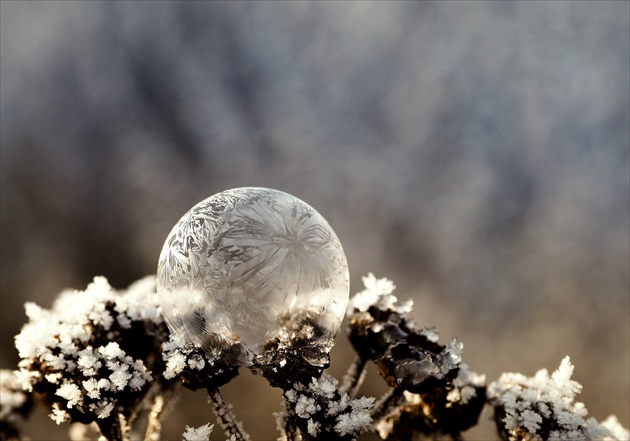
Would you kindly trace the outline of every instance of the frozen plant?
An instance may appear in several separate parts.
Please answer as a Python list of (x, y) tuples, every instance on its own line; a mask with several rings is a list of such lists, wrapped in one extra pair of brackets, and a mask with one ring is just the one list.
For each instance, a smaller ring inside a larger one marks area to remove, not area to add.
[[(457, 339), (441, 346), (436, 328), (419, 328), (408, 318), (411, 302), (400, 303), (393, 293), (394, 285), (386, 279), (377, 279), (371, 274), (364, 278), (365, 289), (352, 298), (348, 312), (348, 334), (358, 354), (341, 385), (324, 371), (328, 363), (327, 347), (322, 352), (301, 350), (300, 333), (292, 331), (295, 347), (291, 347), (291, 338), (276, 340), (274, 350), (249, 369), (267, 378), (272, 385), (283, 389), (284, 411), (276, 415), (282, 440), (351, 440), (370, 430), (387, 440), (428, 439), (445, 436), (458, 441), (466, 429), (476, 424), (484, 404), (493, 407), (498, 433), (502, 440), (628, 440), (628, 433), (613, 415), (601, 423), (589, 417), (583, 404), (574, 401), (582, 386), (570, 379), (574, 368), (566, 357), (552, 375), (543, 369), (533, 377), (507, 372), (486, 388), (485, 376), (473, 372), (462, 360), (462, 344)], [(179, 385), (195, 390), (204, 388), (220, 425), (229, 440), (252, 440), (220, 394), (218, 388), (238, 375), (238, 367), (230, 364), (233, 358), (209, 357), (202, 348), (183, 342), (169, 332), (160, 315), (154, 279), (149, 276), (123, 291), (114, 291), (104, 278), (98, 278), (84, 291), (65, 291), (48, 310), (27, 303), (28, 322), (15, 340), (22, 360), (17, 371), (0, 371), (0, 439), (19, 439), (19, 429), (34, 400), (47, 404), (52, 419), (61, 424), (69, 422), (70, 439), (88, 439), (95, 424), (108, 440), (138, 439), (159, 440), (164, 411)], [(382, 398), (357, 397), (367, 363), (374, 363), (391, 389)], [(209, 424), (196, 428), (187, 427), (182, 436), (184, 440), (208, 440), (213, 427)], [(137, 427), (147, 428), (138, 434)]]
[[(40, 396), (50, 407), (50, 416), (58, 425), (65, 422), (96, 423), (104, 436), (111, 440), (127, 438), (131, 425), (148, 403), (155, 400), (177, 383), (156, 378), (165, 367), (159, 354), (162, 343), (168, 336), (168, 330), (158, 310), (154, 276), (137, 281), (124, 292), (115, 292), (104, 277), (98, 277), (83, 291), (66, 291), (60, 294), (49, 311), (31, 303), (26, 303), (26, 311), (29, 321), (15, 339), (21, 361), (15, 374), (23, 390)], [(149, 424), (150, 431), (156, 426)]]
[(619, 423), (613, 415), (600, 424), (593, 418), (586, 418), (588, 413), (583, 403), (574, 401), (575, 397), (583, 387), (571, 378), (574, 368), (570, 361), (569, 357), (565, 357), (556, 371), (550, 377), (546, 369), (539, 370), (532, 378), (516, 373), (505, 373), (495, 382), (489, 386), (489, 401), (495, 411), (495, 419), (503, 440), (560, 441), (623, 440), (630, 439), (630, 434)]
[[(339, 240), (324, 218), (306, 203), (286, 193), (264, 188), (242, 188), (224, 191), (197, 204), (182, 217), (168, 236), (160, 256), (156, 277), (146, 277), (121, 292), (113, 289), (104, 277), (98, 277), (83, 291), (63, 291), (49, 310), (28, 302), (25, 306), (29, 321), (14, 340), (21, 359), (17, 371), (1, 371), (0, 439), (19, 439), (19, 423), (28, 413), (33, 399), (44, 402), (56, 424), (71, 423), (70, 438), (86, 439), (95, 426), (107, 441), (160, 440), (164, 415), (179, 386), (205, 390), (220, 427), (230, 441), (248, 441), (252, 439), (220, 393), (220, 387), (237, 377), (239, 368), (246, 367), (283, 391), (284, 411), (276, 415), (282, 441), (350, 441), (371, 430), (387, 440), (397, 441), (444, 437), (461, 441), (464, 431), (476, 424), (486, 403), (494, 408), (498, 433), (503, 440), (624, 440), (629, 436), (613, 416), (601, 424), (586, 417), (584, 405), (573, 401), (581, 386), (570, 379), (574, 368), (567, 357), (551, 376), (543, 369), (532, 379), (519, 374), (505, 374), (487, 389), (485, 376), (474, 373), (462, 359), (464, 344), (455, 338), (442, 345), (436, 327), (418, 327), (409, 316), (413, 302), (398, 302), (392, 281), (369, 274), (362, 279), (366, 288), (349, 300), (347, 262)], [(347, 335), (357, 354), (341, 384), (324, 371), (330, 364), (330, 351), (345, 314), (347, 321)], [(381, 398), (358, 397), (368, 363), (374, 363), (389, 389)], [(213, 426), (209, 424), (196, 428), (185, 427), (184, 440), (209, 440)]]
[(330, 439), (351, 440), (368, 429), (372, 421), (370, 410), (374, 402), (374, 398), (351, 399), (346, 392), (340, 392), (337, 387), (337, 380), (324, 373), (320, 378), (315, 378), (307, 385), (295, 383), (293, 388), (285, 390), (284, 395), (287, 411), (275, 416), (279, 421), (279, 427), (290, 428), (285, 430), (285, 434), (292, 431), (297, 427), (305, 440), (326, 440)]

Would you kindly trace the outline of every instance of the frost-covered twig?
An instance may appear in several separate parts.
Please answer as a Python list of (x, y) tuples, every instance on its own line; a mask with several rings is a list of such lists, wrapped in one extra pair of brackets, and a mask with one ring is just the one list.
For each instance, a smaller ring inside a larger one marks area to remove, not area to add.
[(241, 422), (237, 420), (231, 409), (231, 406), (225, 402), (218, 388), (210, 389), (207, 390), (209, 403), (211, 404), (216, 415), (219, 423), (228, 438), (235, 441), (249, 441), (250, 437), (243, 428)]
[(137, 282), (123, 292), (115, 292), (104, 277), (96, 277), (85, 291), (67, 291), (61, 294), (49, 311), (31, 303), (26, 303), (26, 311), (30, 321), (16, 338), (16, 346), (22, 359), (18, 376), (24, 389), (39, 393), (52, 408), (51, 418), (59, 424), (66, 421), (74, 421), (84, 423), (96, 422), (108, 439), (123, 439), (128, 434), (128, 423), (134, 420), (143, 400), (151, 388), (154, 373), (160, 375), (163, 367), (159, 348), (169, 333), (159, 313), (154, 277), (149, 277)]
[(158, 394), (154, 399), (153, 403), (150, 409), (147, 426), (144, 439), (150, 441), (158, 441), (160, 438), (162, 426), (162, 417), (164, 413), (167, 401), (172, 394), (164, 395), (166, 394)]
[(630, 433), (619, 424), (615, 417), (610, 418), (600, 424), (593, 418), (584, 419), (588, 413), (583, 403), (573, 401), (583, 387), (571, 378), (574, 368), (570, 361), (569, 357), (565, 357), (556, 371), (550, 377), (546, 369), (539, 370), (533, 378), (515, 373), (506, 373), (489, 386), (489, 401), (495, 411), (495, 419), (501, 439), (511, 441), (524, 440), (539, 441), (544, 440), (559, 441), (630, 440)]
[[(474, 373), (462, 360), (463, 344), (456, 339), (441, 345), (436, 328), (418, 328), (408, 316), (412, 303), (399, 301), (392, 293), (395, 285), (386, 279), (377, 279), (371, 274), (364, 278), (365, 288), (352, 299), (348, 315), (348, 334), (357, 354), (339, 389), (337, 380), (323, 372), (329, 364), (330, 338), (312, 345), (312, 336), (321, 332), (309, 314), (285, 318), (285, 331), (266, 342), (262, 352), (253, 358), (249, 368), (282, 389), (286, 410), (276, 416), (282, 437), (285, 441), (349, 441), (372, 429), (385, 440), (448, 437), (456, 441), (463, 439), (462, 432), (475, 425), (485, 404), (492, 405), (499, 434), (503, 441), (628, 440), (629, 434), (613, 416), (601, 423), (587, 417), (585, 406), (573, 400), (582, 387), (571, 379), (573, 368), (567, 356), (551, 376), (543, 369), (532, 378), (517, 374), (504, 374), (487, 388), (485, 376)], [(51, 410), (51, 418), (58, 423), (69, 421), (97, 426), (106, 440), (128, 441), (133, 424), (147, 416), (145, 439), (156, 441), (160, 436), (164, 409), (172, 399), (178, 383), (192, 390), (206, 389), (214, 411), (228, 438), (239, 441), (250, 439), (217, 389), (237, 376), (238, 366), (232, 365), (234, 348), (227, 346), (215, 355), (170, 335), (159, 313), (153, 277), (145, 279), (118, 293), (112, 289), (104, 278), (98, 278), (84, 291), (65, 291), (48, 311), (29, 302), (26, 307), (29, 320), (15, 340), (22, 360), (17, 371), (0, 371), (0, 439), (19, 439), (18, 424), (27, 415), (34, 397), (45, 402)], [(368, 362), (373, 362), (390, 389), (375, 405), (372, 397), (355, 398), (363, 380)], [(188, 441), (208, 441), (212, 426), (208, 424), (195, 429), (188, 427), (182, 436)], [(83, 432), (72, 427), (71, 439), (84, 439)]]
[(363, 382), (366, 374), (367, 360), (358, 355), (354, 357), (352, 364), (349, 367), (343, 379), (342, 384), (340, 387), (340, 392), (346, 392), (351, 398), (355, 398), (359, 389)]
[(310, 441), (329, 440), (350, 440), (354, 439), (368, 428), (371, 421), (369, 410), (374, 402), (373, 398), (364, 397), (357, 399), (350, 399), (347, 393), (340, 393), (337, 387), (337, 380), (324, 373), (320, 378), (313, 378), (309, 384), (296, 383), (293, 388), (285, 391), (284, 396), (291, 410), (286, 416), (287, 420), (298, 428), (303, 439)]

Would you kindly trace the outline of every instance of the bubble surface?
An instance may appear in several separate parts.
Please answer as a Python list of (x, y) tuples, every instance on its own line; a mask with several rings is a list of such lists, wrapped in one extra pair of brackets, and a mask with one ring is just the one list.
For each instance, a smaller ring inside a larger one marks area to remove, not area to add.
[(332, 342), (346, 311), (349, 295), (349, 278), (346, 258), (338, 238), (326, 220), (314, 209), (296, 197), (277, 190), (253, 187), (226, 190), (207, 198), (190, 209), (173, 228), (166, 240), (159, 259), (157, 274), (157, 287), (163, 315), (171, 331), (182, 340), (202, 348), (210, 356), (220, 356), (227, 351), (232, 353), (232, 363), (246, 366), (271, 342), (297, 338), (308, 345)]

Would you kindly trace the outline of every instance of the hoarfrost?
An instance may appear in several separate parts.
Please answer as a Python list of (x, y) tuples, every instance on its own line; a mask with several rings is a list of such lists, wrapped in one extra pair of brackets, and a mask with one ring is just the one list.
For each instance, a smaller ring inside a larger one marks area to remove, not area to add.
[(210, 435), (213, 429), (214, 425), (208, 423), (199, 427), (195, 428), (186, 425), (186, 431), (182, 434), (184, 441), (209, 441)]

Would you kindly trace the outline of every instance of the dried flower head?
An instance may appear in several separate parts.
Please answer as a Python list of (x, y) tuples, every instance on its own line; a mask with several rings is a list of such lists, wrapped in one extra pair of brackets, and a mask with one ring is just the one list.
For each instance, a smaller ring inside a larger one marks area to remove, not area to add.
[(424, 394), (404, 393), (405, 402), (387, 415), (377, 424), (376, 428), (381, 438), (389, 440), (414, 439), (420, 434), (431, 435), (449, 434), (454, 438), (461, 432), (477, 424), (481, 412), (486, 401), (485, 375), (480, 375), (470, 371), (466, 364), (462, 363), (451, 389), (436, 389), (432, 393)]
[(412, 306), (412, 301), (400, 303), (392, 293), (394, 289), (393, 283), (386, 279), (376, 279), (372, 273), (363, 278), (365, 290), (357, 294), (351, 299), (349, 313), (349, 337), (355, 349), (364, 360), (373, 360), (379, 368), (380, 375), (393, 387), (399, 387), (407, 391), (419, 393), (430, 391), (438, 387), (451, 388), (453, 380), (457, 377), (463, 344), (455, 339), (445, 346), (437, 343), (438, 335), (436, 328), (417, 329), (415, 323), (406, 317)]
[(574, 368), (567, 355), (562, 361), (559, 367), (550, 377), (546, 369), (539, 370), (533, 378), (515, 373), (506, 373), (489, 386), (489, 400), (495, 411), (495, 419), (502, 439), (512, 441), (538, 441), (547, 440), (560, 441), (629, 440), (629, 433), (619, 425), (613, 416), (600, 425), (594, 418), (586, 419), (587, 411), (583, 403), (573, 401), (583, 387), (571, 378)]
[(299, 428), (304, 440), (350, 440), (354, 439), (368, 428), (372, 421), (369, 410), (374, 404), (374, 398), (363, 397), (358, 399), (351, 399), (347, 393), (339, 392), (337, 388), (337, 380), (325, 374), (318, 378), (314, 378), (306, 385), (297, 382), (292, 389), (285, 390), (284, 397), (289, 411), (277, 416), (281, 420), (278, 426), (292, 424)]
[(85, 291), (68, 291), (61, 293), (49, 311), (32, 303), (26, 303), (26, 311), (29, 321), (15, 339), (20, 358), (18, 377), (24, 390), (38, 392), (52, 406), (51, 418), (59, 424), (66, 421), (86, 423), (96, 421), (103, 431), (113, 430), (120, 415), (128, 419), (133, 417), (136, 407), (150, 388), (153, 378), (152, 371), (159, 373), (163, 370), (161, 343), (168, 337), (168, 331), (159, 312), (154, 277), (148, 277), (133, 284), (126, 291), (118, 292), (112, 289), (104, 277), (96, 277)]

